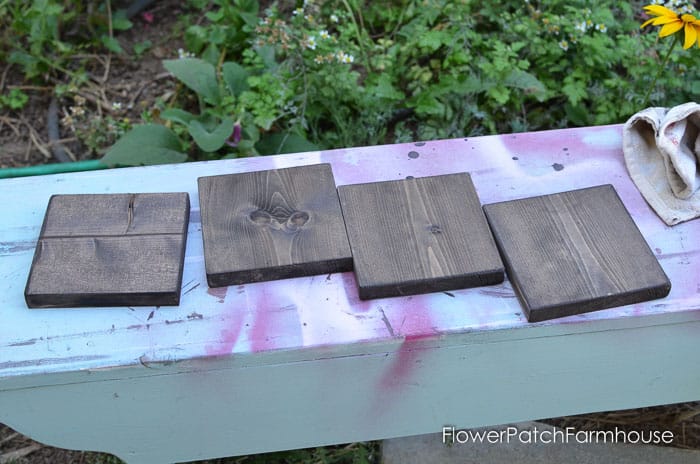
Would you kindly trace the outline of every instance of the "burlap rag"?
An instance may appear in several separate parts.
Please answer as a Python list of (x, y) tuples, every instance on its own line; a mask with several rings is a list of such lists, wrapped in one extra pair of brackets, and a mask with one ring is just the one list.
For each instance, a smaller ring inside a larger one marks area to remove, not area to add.
[(648, 108), (632, 116), (625, 124), (623, 130), (623, 151), (626, 164), (631, 177), (645, 199), (666, 224), (674, 225), (700, 216), (700, 104), (691, 102), (668, 109), (658, 107)]

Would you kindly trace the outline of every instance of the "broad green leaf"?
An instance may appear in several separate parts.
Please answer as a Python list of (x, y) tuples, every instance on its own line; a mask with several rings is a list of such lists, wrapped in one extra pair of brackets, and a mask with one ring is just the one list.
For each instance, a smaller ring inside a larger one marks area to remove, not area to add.
[(234, 96), (238, 96), (242, 92), (249, 89), (249, 87), (247, 82), (248, 74), (247, 70), (242, 66), (234, 62), (225, 62), (222, 66), (222, 72), (223, 78), (229, 90)]
[(113, 15), (112, 20), (112, 29), (121, 31), (130, 29), (134, 25), (127, 17), (125, 10), (119, 10)]
[(239, 13), (240, 17), (242, 18), (246, 25), (247, 25), (253, 28), (258, 25), (259, 19), (257, 13)]
[(224, 12), (223, 8), (219, 8), (218, 10), (205, 13), (205, 16), (211, 21), (215, 23), (220, 21), (222, 20), (224, 16)]
[(250, 140), (241, 140), (237, 147), (238, 151), (237, 155), (244, 156), (260, 156), (260, 152), (256, 149), (255, 144)]
[(273, 47), (268, 45), (260, 47), (256, 50), (263, 63), (265, 69), (270, 70), (274, 69), (278, 66), (275, 60), (275, 51)]
[(104, 34), (101, 38), (102, 43), (106, 48), (112, 52), (122, 54), (123, 50), (119, 42), (114, 37), (110, 37)]
[(202, 53), (201, 58), (205, 61), (216, 67), (218, 63), (220, 53), (219, 48), (213, 43), (208, 45)]
[(207, 30), (202, 26), (194, 25), (187, 28), (184, 38), (187, 48), (195, 52), (199, 52), (207, 41)]
[(190, 134), (198, 146), (205, 152), (213, 152), (221, 148), (227, 139), (231, 136), (235, 122), (232, 118), (224, 118), (219, 125), (215, 127), (213, 131), (209, 132), (199, 120), (194, 119), (189, 123), (188, 128)]
[(196, 58), (182, 58), (184, 59), (164, 60), (163, 63), (164, 67), (187, 86), (198, 94), (211, 104), (215, 105), (219, 102), (220, 98), (219, 90), (214, 66), (203, 60)]
[(376, 80), (376, 82), (368, 83), (368, 90), (374, 97), (389, 100), (401, 100), (405, 98), (404, 94), (398, 90), (392, 85), (390, 76), (386, 73), (382, 73)]
[[(45, 5), (40, 6), (42, 13), (46, 16), (51, 16), (58, 15), (63, 12), (63, 8), (61, 5), (57, 4), (50, 3)], [(39, 5), (35, 5), (36, 8)]]
[(30, 54), (26, 53), (22, 51), (13, 51), (9, 56), (8, 62), (18, 64), (26, 68), (30, 68), (34, 66), (40, 61)]
[(259, 2), (255, 0), (235, 0), (234, 2), (240, 11), (252, 14), (257, 15), (259, 11)]
[(284, 134), (276, 133), (264, 136), (260, 141), (255, 144), (255, 147), (259, 153), (266, 155), (292, 153), (315, 151), (320, 148), (297, 134), (290, 133)]
[(120, 138), (107, 152), (101, 160), (110, 167), (118, 165), (127, 166), (134, 166), (173, 163), (186, 161), (187, 155), (181, 152), (181, 147), (177, 136), (169, 129), (161, 125), (154, 124), (138, 125)]
[(544, 98), (545, 90), (545, 85), (533, 75), (520, 69), (513, 69), (506, 78), (504, 82), (506, 86), (522, 89), (527, 93), (534, 95), (540, 102)]
[(182, 124), (186, 126), (193, 120), (196, 116), (191, 113), (181, 109), (175, 108), (170, 108), (161, 112), (160, 115), (161, 118)]

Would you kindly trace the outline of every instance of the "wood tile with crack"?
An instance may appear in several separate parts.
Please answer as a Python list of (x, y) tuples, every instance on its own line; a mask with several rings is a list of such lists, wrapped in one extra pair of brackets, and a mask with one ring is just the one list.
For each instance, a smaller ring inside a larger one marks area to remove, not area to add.
[(93, 194), (55, 195), (50, 198), (25, 290), (25, 299), (29, 308), (108, 306), (179, 305), (189, 214), (189, 197), (187, 193), (138, 193), (134, 194)]

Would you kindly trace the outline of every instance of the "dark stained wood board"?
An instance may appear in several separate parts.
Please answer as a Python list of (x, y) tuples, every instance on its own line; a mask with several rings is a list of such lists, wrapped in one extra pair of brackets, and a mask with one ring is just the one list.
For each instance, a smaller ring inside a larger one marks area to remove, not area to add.
[(486, 205), (484, 210), (504, 260), (509, 277), (520, 298), (529, 321), (535, 322), (665, 297), (669, 292), (672, 285), (611, 184), (589, 188)]
[(101, 194), (55, 195), (50, 198), (25, 291), (25, 300), (29, 308), (41, 308), (110, 306), (179, 305), (190, 204), (188, 193), (138, 193), (134, 194)]
[(352, 270), (352, 259), (330, 163), (298, 167), (215, 176), (202, 177), (198, 179), (206, 273), (209, 286), (216, 287), (287, 278), (347, 271)]
[(340, 186), (338, 189), (352, 251), (360, 298), (367, 299), (441, 291), (500, 283), (504, 280), (504, 268), (481, 208), (480, 202), (470, 177), (467, 173), (454, 174), (402, 180)]

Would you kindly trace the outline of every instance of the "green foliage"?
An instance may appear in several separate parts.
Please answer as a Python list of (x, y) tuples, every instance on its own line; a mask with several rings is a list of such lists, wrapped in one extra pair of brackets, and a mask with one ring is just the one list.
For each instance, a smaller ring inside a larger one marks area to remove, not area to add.
[[(226, 50), (230, 53), (240, 53), (246, 48), (249, 35), (256, 26), (258, 19), (258, 2), (254, 0), (214, 0), (212, 9), (205, 14), (210, 23), (206, 25), (192, 25), (187, 28), (185, 34), (185, 42), (189, 50), (197, 54), (204, 54), (206, 50)], [(210, 4), (210, 0), (189, 0), (188, 4), (196, 10), (202, 10)]]
[(28, 1), (8, 1), (0, 2), (0, 60), (18, 65), (26, 77), (30, 79), (40, 78), (48, 73), (59, 72), (79, 80), (84, 75), (81, 60), (74, 60), (75, 56), (89, 50), (103, 51), (108, 50), (114, 53), (125, 53), (119, 42), (112, 33), (132, 28), (132, 24), (126, 17), (124, 11), (118, 11), (113, 14), (106, 8), (107, 2), (94, 2), (86, 1), (68, 2), (56, 0), (30, 0)]
[[(266, 66), (270, 61), (264, 46), (258, 53), (248, 54), (246, 60), (247, 66), (227, 61), (217, 67), (206, 59), (186, 57), (162, 62), (164, 67), (196, 97), (197, 103), (193, 108), (170, 107), (163, 110), (160, 115), (167, 125), (149, 124), (136, 127), (125, 135), (104, 157), (105, 162), (112, 165), (151, 164), (175, 161), (171, 152), (165, 158), (163, 150), (153, 152), (145, 151), (136, 158), (132, 152), (133, 147), (152, 132), (155, 138), (168, 134), (168, 140), (178, 140), (177, 148), (174, 143), (167, 146), (168, 150), (177, 150), (182, 158), (187, 156), (181, 147), (195, 145), (189, 153), (194, 159), (208, 159), (313, 150), (318, 148), (295, 131), (271, 131), (273, 124), (284, 115), (283, 109), (292, 99), (293, 95), (282, 79)], [(260, 131), (266, 133), (260, 138)], [(125, 140), (130, 142), (119, 145)]]
[(218, 103), (221, 97), (218, 84), (215, 67), (208, 62), (195, 58), (182, 58), (184, 59), (166, 60), (162, 62), (166, 69), (208, 103), (214, 105)]
[(135, 127), (114, 144), (101, 160), (109, 166), (135, 166), (151, 164), (177, 163), (186, 160), (186, 155), (182, 153), (180, 143), (176, 135), (169, 129), (160, 125), (147, 124)]
[(166, 61), (165, 66), (191, 93), (184, 91), (162, 115), (193, 159), (239, 156), (406, 141), (622, 122), (641, 108), (648, 88), (654, 105), (670, 106), (697, 98), (700, 88), (700, 69), (695, 65), (698, 50), (675, 50), (659, 81), (654, 80), (669, 42), (657, 39), (656, 31), (641, 31), (641, 4), (620, 4), (611, 0), (545, 0), (525, 2), (510, 0), (495, 3), (452, 0), (373, 2), (358, 0), (320, 0), (304, 2), (274, 2), (266, 11), (258, 11), (257, 2), (245, 0), (189, 0), (190, 7), (205, 10), (205, 21), (186, 27), (185, 40), (189, 52), (200, 57)]
[(21, 90), (16, 88), (14, 88), (2, 95), (0, 95), (0, 109), (7, 108), (14, 110), (20, 110), (25, 106), (29, 99), (28, 95)]
[(133, 51), (136, 56), (140, 58), (147, 51), (153, 46), (153, 44), (150, 40), (146, 40), (144, 41), (139, 43), (135, 43), (133, 46)]

